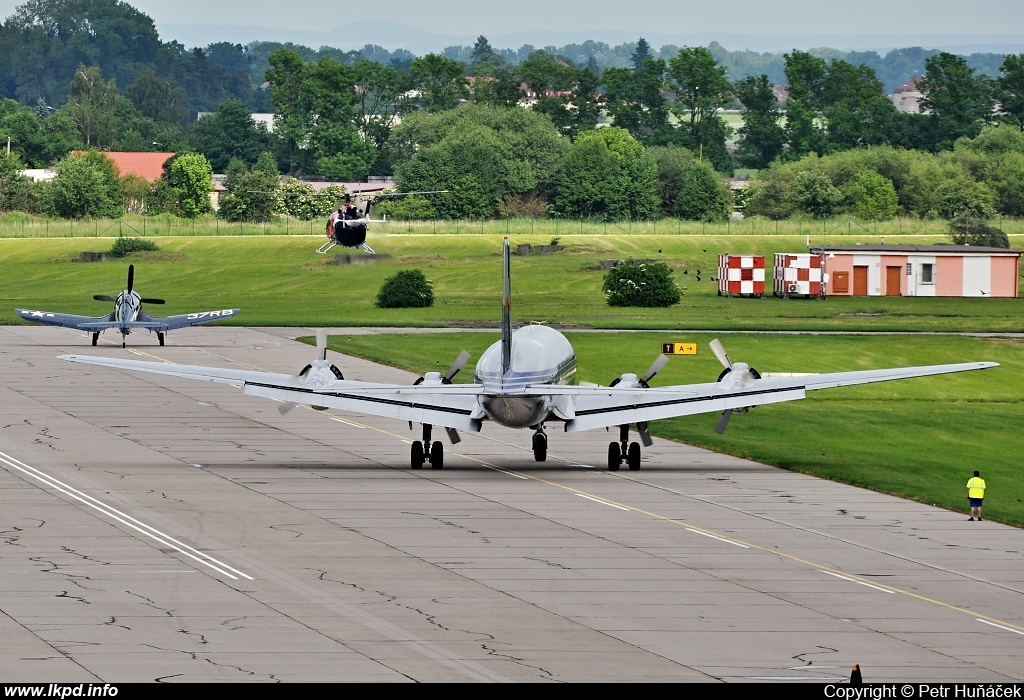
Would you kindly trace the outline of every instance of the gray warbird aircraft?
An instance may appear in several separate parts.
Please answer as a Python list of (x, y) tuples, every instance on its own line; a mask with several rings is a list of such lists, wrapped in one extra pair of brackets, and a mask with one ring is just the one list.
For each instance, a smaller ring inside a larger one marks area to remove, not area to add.
[(144, 329), (156, 333), (161, 346), (165, 345), (165, 334), (171, 330), (217, 321), (237, 315), (241, 309), (229, 309), (162, 317), (152, 316), (142, 311), (142, 304), (165, 304), (163, 299), (143, 298), (133, 290), (134, 274), (134, 265), (129, 265), (127, 283), (127, 288), (115, 297), (107, 295), (94, 295), (94, 299), (99, 301), (114, 302), (114, 311), (106, 316), (92, 317), (15, 308), (16, 313), (25, 320), (43, 324), (74, 328), (92, 333), (92, 346), (97, 345), (100, 334), (108, 329), (117, 329), (122, 335), (122, 347), (126, 345), (126, 338), (133, 329)]
[(712, 349), (725, 368), (716, 382), (650, 388), (649, 382), (668, 360), (662, 354), (642, 376), (625, 372), (608, 387), (575, 385), (576, 360), (572, 346), (559, 331), (540, 325), (530, 325), (511, 332), (510, 250), (507, 238), (504, 243), (502, 337), (479, 358), (473, 384), (455, 385), (450, 382), (470, 358), (464, 350), (445, 375), (429, 371), (412, 385), (394, 385), (345, 380), (337, 367), (327, 361), (326, 330), (317, 333), (318, 358), (295, 376), (237, 369), (226, 369), (64, 354), (61, 359), (104, 366), (242, 386), (245, 394), (280, 400), (282, 414), (301, 402), (321, 411), (330, 408), (400, 419), (423, 424), (422, 440), (411, 443), (411, 467), (418, 470), (427, 460), (435, 470), (443, 467), (443, 447), (440, 441), (431, 442), (431, 426), (444, 426), (453, 445), (460, 440), (457, 430), (479, 431), (486, 420), (509, 427), (533, 429), (532, 445), (536, 461), (546, 460), (548, 440), (544, 425), (561, 422), (565, 432), (617, 426), (620, 440), (608, 444), (608, 469), (617, 471), (624, 461), (632, 471), (641, 468), (641, 445), (629, 440), (630, 425), (636, 424), (641, 442), (650, 447), (649, 420), (709, 412), (722, 412), (715, 431), (723, 432), (732, 413), (742, 413), (752, 406), (801, 399), (811, 390), (995, 367), (997, 363), (981, 362), (782, 377), (764, 377), (744, 363), (733, 363), (717, 340), (712, 342)]

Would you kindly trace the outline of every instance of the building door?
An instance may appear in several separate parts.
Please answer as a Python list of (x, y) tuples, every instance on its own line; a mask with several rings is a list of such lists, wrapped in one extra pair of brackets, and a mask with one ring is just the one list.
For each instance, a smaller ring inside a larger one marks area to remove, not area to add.
[(868, 296), (868, 266), (854, 266), (853, 275), (853, 294), (856, 296)]
[(901, 296), (901, 284), (903, 273), (903, 266), (886, 266), (886, 287), (885, 296)]
[(833, 279), (833, 292), (836, 294), (849, 294), (849, 272), (845, 271), (839, 271), (834, 274)]

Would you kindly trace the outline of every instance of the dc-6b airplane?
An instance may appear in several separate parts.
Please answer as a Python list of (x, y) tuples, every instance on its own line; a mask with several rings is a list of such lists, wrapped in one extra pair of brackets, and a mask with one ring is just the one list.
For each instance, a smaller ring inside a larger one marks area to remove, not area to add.
[(126, 289), (115, 297), (107, 295), (94, 295), (94, 299), (99, 301), (114, 302), (114, 311), (106, 316), (92, 317), (15, 308), (16, 313), (25, 320), (43, 324), (74, 328), (92, 333), (92, 346), (97, 345), (100, 334), (108, 329), (116, 329), (122, 334), (122, 347), (126, 345), (126, 338), (133, 329), (144, 329), (156, 333), (161, 346), (165, 345), (165, 334), (171, 330), (222, 320), (237, 315), (241, 309), (219, 310), (163, 317), (152, 316), (142, 311), (142, 304), (165, 304), (163, 299), (143, 298), (133, 290), (134, 274), (134, 265), (129, 265)]
[(512, 332), (509, 240), (504, 241), (502, 337), (479, 358), (473, 384), (455, 385), (451, 381), (471, 357), (464, 350), (444, 375), (429, 371), (412, 385), (394, 385), (345, 380), (341, 371), (327, 360), (326, 331), (317, 333), (318, 358), (295, 375), (73, 355), (59, 356), (70, 361), (242, 386), (245, 394), (279, 400), (282, 414), (301, 403), (321, 411), (330, 408), (398, 419), (422, 424), (422, 440), (411, 443), (411, 467), (418, 470), (427, 461), (435, 470), (443, 467), (443, 443), (431, 440), (432, 426), (444, 427), (452, 443), (460, 442), (458, 430), (479, 431), (486, 420), (512, 428), (531, 428), (534, 458), (545, 462), (548, 443), (546, 424), (561, 423), (565, 432), (617, 426), (620, 440), (608, 444), (608, 468), (615, 472), (625, 462), (632, 471), (641, 468), (641, 444), (629, 441), (630, 426), (635, 424), (642, 444), (651, 446), (648, 421), (707, 412), (722, 412), (715, 431), (723, 432), (732, 414), (745, 412), (751, 406), (801, 399), (811, 390), (988, 368), (998, 363), (980, 362), (783, 377), (764, 377), (746, 364), (732, 362), (716, 338), (710, 346), (725, 368), (716, 382), (650, 388), (649, 382), (668, 360), (661, 354), (642, 376), (625, 372), (608, 387), (575, 385), (576, 360), (572, 346), (561, 333), (545, 326), (529, 325)]

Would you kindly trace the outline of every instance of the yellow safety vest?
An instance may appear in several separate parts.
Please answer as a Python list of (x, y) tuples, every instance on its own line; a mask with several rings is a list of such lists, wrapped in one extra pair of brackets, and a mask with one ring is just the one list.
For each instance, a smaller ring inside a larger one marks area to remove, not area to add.
[(983, 498), (986, 486), (985, 481), (979, 477), (973, 477), (967, 482), (967, 487), (969, 490), (969, 497), (972, 498), (979, 499)]

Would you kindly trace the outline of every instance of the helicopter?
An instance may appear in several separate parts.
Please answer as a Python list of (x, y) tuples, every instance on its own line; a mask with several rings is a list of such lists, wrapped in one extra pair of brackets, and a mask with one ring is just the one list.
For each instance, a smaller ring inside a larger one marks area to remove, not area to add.
[[(338, 246), (353, 248), (361, 248), (370, 255), (376, 255), (375, 251), (366, 243), (368, 223), (386, 223), (386, 213), (381, 220), (372, 220), (371, 209), (376, 198), (415, 195), (448, 193), (448, 190), (393, 193), (382, 193), (370, 195), (363, 195), (356, 191), (355, 195), (348, 193), (342, 196), (344, 202), (336, 211), (331, 214), (326, 223), (326, 234), (329, 240), (315, 251), (319, 254), (326, 255), (333, 247)], [(365, 201), (365, 209), (360, 209), (359, 204), (360, 200)], [(325, 195), (337, 197), (339, 195)]]

